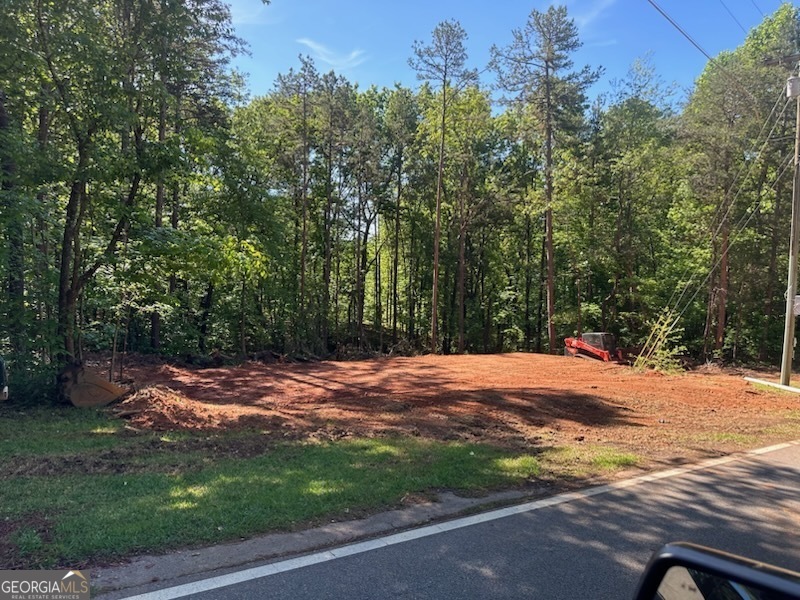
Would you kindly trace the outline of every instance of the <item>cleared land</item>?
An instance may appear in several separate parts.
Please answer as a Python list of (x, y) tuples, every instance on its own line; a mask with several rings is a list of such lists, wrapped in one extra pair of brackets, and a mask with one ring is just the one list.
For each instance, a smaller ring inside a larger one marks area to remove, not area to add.
[(795, 433), (794, 424), (800, 425), (800, 397), (756, 387), (744, 381), (740, 373), (716, 371), (692, 372), (669, 376), (653, 372), (638, 372), (620, 365), (562, 357), (519, 353), (498, 355), (400, 357), (359, 361), (294, 364), (248, 363), (238, 367), (196, 370), (172, 366), (136, 367), (128, 371), (143, 390), (119, 406), (134, 427), (163, 430), (206, 430), (259, 429), (268, 435), (294, 439), (332, 439), (394, 435), (408, 435), (447, 441), (483, 442), (517, 449), (584, 444), (610, 444), (652, 459), (678, 459), (741, 449), (752, 443), (782, 439)]
[(711, 372), (664, 376), (599, 362), (538, 355), (512, 354), (484, 356), (431, 356), (343, 362), (276, 364), (249, 363), (236, 367), (197, 369), (140, 360), (126, 372), (134, 378), (135, 393), (108, 410), (0, 408), (0, 568), (103, 565), (136, 554), (236, 539), (271, 530), (295, 529), (428, 499), (444, 488), (468, 495), (501, 488), (518, 488), (537, 496), (645, 469), (800, 437), (800, 397), (745, 383), (740, 373)]

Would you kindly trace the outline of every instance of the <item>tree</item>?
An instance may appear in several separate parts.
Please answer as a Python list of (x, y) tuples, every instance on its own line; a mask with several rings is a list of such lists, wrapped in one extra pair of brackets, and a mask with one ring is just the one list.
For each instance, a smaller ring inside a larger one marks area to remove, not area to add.
[(321, 183), (319, 193), (324, 199), (321, 213), (322, 251), (323, 257), (320, 311), (320, 322), (319, 335), (323, 350), (330, 346), (331, 339), (330, 324), (332, 281), (334, 258), (334, 248), (337, 242), (337, 225), (341, 211), (341, 190), (337, 190), (336, 178), (344, 167), (343, 153), (347, 142), (347, 132), (353, 125), (351, 117), (354, 91), (351, 85), (342, 77), (330, 72), (321, 77), (317, 93), (317, 99), (315, 104), (317, 124), (315, 128), (319, 131), (319, 155), (318, 178)]
[(574, 194), (575, 201), (564, 207), (563, 216), (570, 224), (570, 249), (580, 251), (573, 254), (577, 279), (585, 284), (586, 296), (594, 306), (599, 306), (600, 323), (593, 325), (629, 337), (641, 330), (649, 317), (649, 307), (662, 300), (658, 293), (668, 289), (669, 284), (663, 287), (659, 275), (663, 264), (669, 261), (668, 239), (669, 207), (679, 193), (676, 185), (678, 164), (675, 151), (676, 125), (669, 103), (669, 91), (665, 90), (647, 60), (636, 60), (624, 80), (612, 82), (611, 106), (607, 108), (596, 107), (593, 116), (593, 128), (581, 150), (571, 178), (583, 192)]
[(398, 86), (389, 94), (386, 111), (386, 124), (389, 140), (392, 147), (392, 157), (396, 180), (396, 191), (394, 209), (393, 258), (391, 284), (392, 294), (392, 340), (395, 345), (398, 340), (399, 288), (399, 276), (402, 216), (402, 206), (403, 186), (407, 168), (406, 161), (408, 151), (414, 140), (419, 117), (417, 103), (412, 91)]
[(312, 60), (307, 57), (300, 57), (301, 67), (297, 72), (291, 69), (287, 75), (278, 77), (278, 94), (284, 100), (287, 119), (284, 125), (289, 136), (285, 138), (288, 143), (286, 160), (289, 167), (296, 169), (293, 195), (295, 199), (296, 215), (295, 248), (299, 248), (296, 269), (299, 280), (296, 305), (299, 326), (296, 332), (296, 343), (301, 346), (308, 334), (307, 305), (307, 262), (309, 239), (309, 193), (311, 182), (311, 164), (313, 141), (313, 104), (319, 80), (318, 74)]
[[(722, 357), (727, 347), (732, 351), (751, 337), (757, 338), (759, 348), (748, 351), (766, 356), (767, 327), (748, 325), (748, 314), (763, 313), (769, 319), (781, 303), (780, 294), (783, 290), (776, 287), (779, 247), (783, 236), (779, 223), (787, 217), (788, 179), (769, 181), (783, 174), (781, 165), (791, 153), (791, 136), (794, 126), (792, 111), (778, 111), (783, 102), (782, 88), (788, 73), (784, 67), (763, 65), (763, 57), (780, 57), (794, 53), (798, 38), (798, 9), (785, 4), (749, 34), (743, 47), (722, 54), (709, 63), (698, 80), (682, 116), (683, 131), (691, 175), (689, 180), (696, 205), (695, 219), (706, 227), (708, 272), (701, 348), (704, 357)], [(730, 251), (737, 238), (749, 237), (748, 250)], [(732, 315), (731, 306), (739, 306), (744, 315)], [(753, 268), (752, 261), (766, 264), (766, 270)], [(766, 198), (771, 186), (775, 190), (774, 198)], [(755, 274), (745, 279), (740, 274), (751, 271)], [(752, 303), (749, 312), (743, 307)]]
[(456, 168), (454, 191), (456, 197), (454, 218), (458, 248), (456, 293), (458, 316), (457, 351), (462, 354), (466, 348), (465, 320), (466, 316), (467, 246), (472, 224), (485, 213), (492, 198), (487, 185), (494, 155), (494, 125), (491, 115), (491, 104), (487, 93), (473, 86), (466, 89), (453, 105), (453, 161)]
[(417, 40), (413, 46), (414, 56), (408, 62), (415, 70), (419, 79), (435, 84), (441, 93), (440, 114), (440, 140), (438, 162), (434, 236), (433, 276), (431, 318), (431, 351), (435, 353), (438, 349), (439, 250), (441, 233), (441, 210), (445, 155), (445, 141), (447, 126), (447, 113), (451, 95), (455, 94), (465, 86), (477, 79), (477, 71), (465, 69), (467, 55), (464, 45), (468, 36), (457, 21), (443, 21), (433, 30), (431, 43), (427, 46)]
[(373, 87), (357, 95), (355, 119), (349, 138), (350, 149), (348, 170), (351, 175), (354, 194), (351, 206), (351, 224), (354, 236), (353, 279), (351, 302), (353, 319), (353, 333), (361, 349), (366, 347), (365, 315), (367, 306), (367, 275), (373, 264), (376, 269), (375, 281), (377, 293), (373, 294), (376, 312), (373, 324), (377, 331), (382, 331), (382, 313), (379, 294), (380, 280), (379, 246), (375, 244), (375, 253), (371, 260), (369, 254), (369, 241), (373, 232), (378, 236), (380, 231), (378, 221), (390, 176), (382, 159), (386, 150), (385, 130), (383, 126), (383, 117), (385, 94)]
[(547, 276), (547, 304), (549, 349), (552, 354), (556, 351), (555, 308), (555, 262), (553, 238), (553, 200), (554, 148), (582, 117), (586, 89), (599, 78), (599, 72), (591, 70), (588, 66), (577, 72), (571, 72), (574, 63), (570, 57), (581, 45), (574, 21), (568, 18), (565, 6), (550, 6), (546, 12), (532, 11), (524, 29), (512, 31), (513, 41), (505, 48), (493, 47), (491, 64), (498, 75), (498, 86), (514, 96), (511, 101), (534, 106), (543, 134), (544, 151), (545, 237)]
[[(180, 113), (178, 96), (185, 95), (184, 107), (192, 109), (191, 119), (211, 128), (221, 126), (226, 91), (231, 89), (227, 69), (228, 57), (240, 49), (240, 42), (231, 33), (229, 8), (218, 0), (187, 0), (179, 2), (156, 2), (133, 0), (106, 0), (91, 4), (16, 0), (5, 5), (9, 36), (2, 35), (1, 46), (10, 41), (14, 48), (0, 60), (0, 88), (9, 102), (3, 102), (9, 126), (17, 129), (20, 149), (32, 157), (18, 181), (20, 196), (28, 198), (39, 244), (31, 259), (23, 247), (14, 252), (15, 261), (6, 272), (13, 281), (12, 296), (25, 292), (25, 280), (18, 276), (19, 266), (28, 263), (49, 272), (51, 255), (57, 254), (57, 291), (54, 310), (49, 311), (49, 280), (35, 281), (37, 314), (46, 320), (53, 311), (58, 344), (52, 353), (43, 343), (40, 359), (61, 365), (81, 359), (82, 321), (86, 321), (87, 297), (98, 275), (113, 269), (121, 247), (127, 245), (132, 232), (145, 223), (144, 200), (152, 200), (157, 223), (162, 217), (166, 180), (174, 176), (182, 148), (191, 146), (166, 138), (168, 108)], [(27, 68), (25, 77), (15, 77), (12, 62), (17, 55)], [(32, 321), (24, 305), (15, 310), (18, 319)], [(17, 245), (13, 226), (7, 240)], [(152, 340), (159, 341), (157, 327)]]

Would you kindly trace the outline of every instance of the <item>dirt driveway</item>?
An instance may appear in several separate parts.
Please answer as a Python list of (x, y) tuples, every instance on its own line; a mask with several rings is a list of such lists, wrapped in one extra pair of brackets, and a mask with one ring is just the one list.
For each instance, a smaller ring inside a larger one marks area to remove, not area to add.
[(718, 372), (694, 372), (671, 376), (637, 372), (626, 366), (554, 356), (516, 353), (499, 355), (397, 357), (358, 361), (293, 364), (248, 363), (235, 367), (192, 369), (167, 365), (138, 365), (128, 370), (140, 391), (117, 407), (135, 427), (167, 430), (178, 429), (211, 430), (254, 427), (276, 437), (334, 439), (343, 437), (398, 434), (516, 446), (611, 444), (654, 458), (690, 457), (725, 452), (800, 436), (800, 397), (752, 386), (738, 374)]

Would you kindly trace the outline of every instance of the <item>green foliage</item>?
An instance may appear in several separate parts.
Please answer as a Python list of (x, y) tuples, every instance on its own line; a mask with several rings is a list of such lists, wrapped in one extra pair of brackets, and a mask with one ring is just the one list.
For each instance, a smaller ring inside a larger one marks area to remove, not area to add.
[(684, 331), (676, 326), (677, 320), (675, 313), (666, 311), (657, 320), (649, 325), (651, 333), (634, 363), (634, 367), (638, 369), (648, 368), (668, 374), (676, 373), (682, 371), (681, 357), (685, 354), (686, 348), (679, 343)]
[[(492, 64), (509, 96), (499, 108), (466, 65), (465, 32), (456, 21), (439, 24), (429, 42), (411, 47), (412, 61), (425, 83), (417, 90), (360, 88), (336, 72), (323, 73), (305, 56), (265, 96), (244, 101), (239, 79), (227, 63), (242, 47), (233, 32), (228, 8), (222, 1), (43, 3), (40, 21), (30, 0), (8, 0), (0, 33), (0, 280), (8, 292), (0, 296), (0, 351), (8, 360), (18, 388), (29, 399), (49, 397), (52, 372), (84, 351), (128, 350), (176, 355), (272, 351), (315, 355), (430, 347), (429, 333), (436, 315), (440, 351), (559, 350), (562, 337), (579, 331), (611, 330), (624, 346), (645, 342), (662, 310), (673, 310), (683, 334), (672, 343), (698, 358), (771, 361), (779, 354), (782, 302), (791, 179), (788, 172), (794, 116), (779, 102), (787, 71), (761, 59), (792, 53), (798, 41), (798, 9), (786, 3), (749, 34), (744, 44), (709, 63), (681, 109), (646, 58), (635, 61), (626, 77), (612, 83), (612, 92), (588, 105), (587, 86), (600, 75), (595, 68), (574, 69), (571, 58), (581, 39), (564, 6), (533, 12), (504, 48), (494, 48)], [(548, 348), (547, 214), (552, 214), (554, 348)]]
[(42, 366), (36, 365), (26, 365), (21, 361), (17, 361), (9, 367), (9, 378), (10, 404), (21, 407), (32, 406), (51, 405), (57, 402), (56, 377), (56, 370), (53, 365)]

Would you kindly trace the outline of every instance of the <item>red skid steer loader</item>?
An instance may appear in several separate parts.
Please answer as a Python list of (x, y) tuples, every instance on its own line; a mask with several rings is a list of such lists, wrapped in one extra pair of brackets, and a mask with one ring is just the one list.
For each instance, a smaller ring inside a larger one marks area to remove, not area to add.
[(589, 332), (577, 337), (571, 337), (565, 338), (565, 355), (580, 358), (591, 358), (607, 362), (625, 362), (623, 351), (617, 348), (614, 334), (603, 332)]

